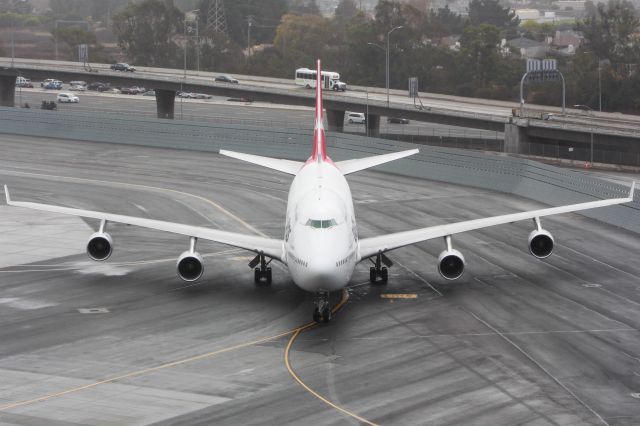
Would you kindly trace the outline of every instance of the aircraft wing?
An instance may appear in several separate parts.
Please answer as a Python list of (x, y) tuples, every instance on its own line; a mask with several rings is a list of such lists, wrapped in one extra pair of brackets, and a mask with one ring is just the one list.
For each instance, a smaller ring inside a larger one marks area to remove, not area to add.
[(221, 150), (218, 152), (222, 155), (230, 157), (279, 171), (293, 175), (296, 175), (300, 169), (304, 166), (304, 162), (301, 162), (283, 159), (278, 159), (274, 158), (248, 154), (225, 150)]
[(418, 148), (404, 151), (391, 153), (356, 159), (340, 161), (335, 163), (337, 168), (345, 175), (370, 168), (379, 165), (419, 153)]
[(283, 240), (274, 239), (219, 230), (202, 227), (156, 220), (87, 210), (51, 205), (29, 202), (12, 201), (7, 187), (4, 185), (7, 205), (64, 214), (138, 226), (151, 229), (217, 242), (263, 254), (268, 257), (282, 260), (283, 254)]
[(432, 239), (507, 223), (565, 213), (632, 202), (636, 183), (633, 181), (628, 198), (618, 198), (601, 200), (524, 212), (503, 215), (435, 226), (362, 239), (359, 242), (359, 260), (365, 259), (372, 256), (405, 246)]

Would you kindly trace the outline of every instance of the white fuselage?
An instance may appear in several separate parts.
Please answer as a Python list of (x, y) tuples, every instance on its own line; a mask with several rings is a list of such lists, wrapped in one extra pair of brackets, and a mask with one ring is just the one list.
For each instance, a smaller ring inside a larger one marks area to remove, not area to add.
[(353, 204), (350, 189), (344, 176), (330, 160), (322, 162), (308, 162), (295, 177), (291, 185), (288, 200), (286, 216), (284, 249), (285, 253), (284, 260), (288, 267), (295, 283), (304, 290), (315, 292), (335, 291), (344, 288), (351, 278), (356, 264), (358, 241)]

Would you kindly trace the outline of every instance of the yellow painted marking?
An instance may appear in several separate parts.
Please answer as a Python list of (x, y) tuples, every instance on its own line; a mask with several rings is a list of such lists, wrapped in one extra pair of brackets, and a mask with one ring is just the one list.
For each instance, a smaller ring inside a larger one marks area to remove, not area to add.
[[(302, 332), (314, 326), (316, 323), (310, 323), (295, 330), (286, 347), (284, 357), (286, 367), (292, 377), (309, 393), (329, 406), (344, 414), (357, 420), (360, 422), (370, 426), (378, 426), (378, 425), (332, 402), (315, 391), (303, 382), (293, 369), (290, 362), (290, 352), (294, 342), (300, 334)], [(342, 300), (332, 311), (334, 313), (341, 309), (348, 300), (348, 291), (344, 288)]]
[(9, 409), (47, 400), (83, 390), (93, 388), (97, 386), (122, 380), (165, 369), (192, 362), (216, 356), (225, 353), (277, 339), (293, 333), (298, 332), (301, 328), (297, 328), (292, 330), (271, 336), (256, 340), (231, 346), (214, 351), (190, 357), (148, 368), (135, 371), (121, 375), (98, 381), (85, 385), (72, 388), (62, 391), (45, 395), (31, 399), (7, 404), (0, 406), (0, 411), (4, 411)]
[(384, 293), (386, 294), (381, 294), (380, 297), (384, 299), (417, 299), (419, 295), (415, 294), (400, 294)]

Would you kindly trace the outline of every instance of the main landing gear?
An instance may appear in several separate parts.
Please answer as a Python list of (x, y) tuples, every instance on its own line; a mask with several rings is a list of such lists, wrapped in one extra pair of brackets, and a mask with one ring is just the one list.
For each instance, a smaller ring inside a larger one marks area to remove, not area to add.
[[(265, 257), (263, 253), (259, 253), (249, 264), (249, 268), (254, 268), (254, 280), (256, 284), (262, 283), (263, 279), (266, 285), (270, 285), (272, 281), (272, 268), (268, 266), (271, 263), (272, 259), (267, 262)], [(256, 267), (259, 263), (260, 267)]]
[[(388, 267), (390, 267), (394, 264), (391, 260), (382, 253), (378, 253), (376, 256), (375, 261), (371, 258), (370, 259), (374, 266), (370, 267), (370, 283), (374, 284), (374, 283), (378, 282), (378, 278), (380, 278), (380, 284), (386, 284), (388, 280)], [(383, 263), (386, 267), (382, 266)]]
[(323, 322), (327, 323), (330, 322), (332, 313), (331, 308), (329, 301), (329, 294), (325, 292), (317, 293), (315, 304), (316, 306), (313, 312), (313, 321), (317, 323)]

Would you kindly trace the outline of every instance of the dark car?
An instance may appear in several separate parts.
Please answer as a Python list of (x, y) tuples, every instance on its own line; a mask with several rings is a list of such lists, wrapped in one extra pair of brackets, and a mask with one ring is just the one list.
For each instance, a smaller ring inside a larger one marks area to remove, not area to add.
[(96, 82), (87, 85), (87, 90), (94, 91), (101, 91), (99, 92), (106, 90), (110, 87), (108, 83)]
[(410, 122), (410, 120), (405, 118), (393, 117), (388, 117), (387, 121), (389, 122), (387, 123), (404, 124), (409, 124)]
[(111, 70), (118, 71), (134, 72), (135, 68), (126, 63), (116, 63), (111, 65)]
[(191, 96), (192, 99), (211, 99), (212, 97), (212, 95), (205, 94), (201, 93), (192, 93)]
[(137, 86), (133, 86), (129, 87), (123, 87), (119, 88), (120, 92), (123, 94), (137, 95), (137, 94), (146, 92), (145, 91), (145, 89)]
[(215, 77), (215, 81), (218, 82), (224, 82), (236, 84), (240, 83), (238, 81), (238, 80), (228, 75), (222, 75)]

